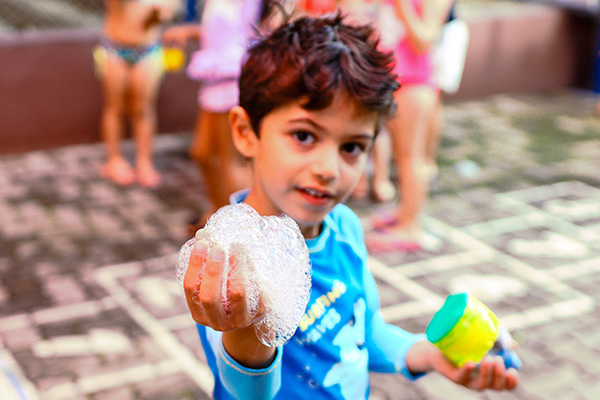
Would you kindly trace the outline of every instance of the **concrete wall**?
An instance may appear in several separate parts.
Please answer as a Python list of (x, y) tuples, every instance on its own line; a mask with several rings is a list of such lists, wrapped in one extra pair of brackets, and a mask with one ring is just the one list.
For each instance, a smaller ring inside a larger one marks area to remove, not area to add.
[(592, 63), (594, 52), (595, 25), (592, 18), (564, 11), (554, 7), (530, 4), (509, 3), (507, 4), (489, 4), (484, 7), (474, 6), (459, 8), (459, 15), (468, 22), (470, 33), (470, 40), (464, 72), (459, 92), (450, 98), (471, 98), (506, 92), (543, 91), (572, 86), (589, 87), (592, 74)]
[[(0, 36), (0, 145), (0, 154), (100, 141), (98, 126), (101, 103), (100, 83), (94, 77), (91, 51), (99, 36), (99, 31), (53, 31)], [(471, 37), (461, 89), (448, 100), (479, 97), (502, 92), (531, 91), (544, 91), (564, 87), (586, 85), (593, 50), (594, 28), (590, 20), (577, 17), (555, 8), (514, 3), (505, 5), (459, 8), (459, 14), (468, 22)], [(158, 107), (159, 132), (190, 131), (196, 114), (196, 97), (198, 85), (180, 73), (167, 76), (161, 88)]]
[[(99, 122), (102, 98), (100, 83), (95, 77), (93, 69), (92, 48), (98, 42), (99, 31), (48, 31), (37, 33), (15, 34), (0, 37), (0, 153), (17, 152), (99, 141)], [(196, 100), (198, 84), (181, 73), (167, 75), (159, 93), (158, 115), (160, 132), (172, 132), (191, 129), (197, 111)]]

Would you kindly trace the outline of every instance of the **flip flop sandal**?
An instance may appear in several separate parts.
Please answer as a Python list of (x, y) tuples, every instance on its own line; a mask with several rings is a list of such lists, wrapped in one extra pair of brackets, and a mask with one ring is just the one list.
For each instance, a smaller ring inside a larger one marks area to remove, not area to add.
[(414, 252), (422, 250), (421, 246), (417, 241), (404, 237), (404, 236), (389, 230), (380, 230), (378, 231), (369, 232), (365, 237), (365, 243), (369, 251), (376, 252)]
[(365, 231), (373, 230), (378, 231), (386, 228), (396, 224), (399, 220), (397, 216), (393, 212), (389, 211), (380, 211), (375, 213), (370, 217), (366, 218)]

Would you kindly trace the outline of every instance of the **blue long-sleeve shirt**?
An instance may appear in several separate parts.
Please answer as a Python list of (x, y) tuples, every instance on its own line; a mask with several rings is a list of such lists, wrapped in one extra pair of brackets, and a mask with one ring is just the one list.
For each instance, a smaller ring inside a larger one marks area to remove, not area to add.
[(364, 243), (362, 228), (356, 215), (345, 205), (337, 205), (325, 219), (322, 233), (316, 238), (306, 240), (312, 264), (312, 288), (309, 302), (297, 330), (289, 342), (277, 349), (276, 359), (269, 367), (259, 370), (243, 367), (228, 355), (222, 346), (221, 333), (200, 325), (198, 329), (210, 367), (215, 377), (215, 399), (223, 399), (366, 399), (369, 393), (369, 371), (402, 374), (410, 379), (416, 378), (407, 370), (405, 360), (408, 349), (424, 336), (409, 333), (396, 326), (385, 323), (381, 315), (379, 297), (375, 281), (367, 266), (367, 253)]

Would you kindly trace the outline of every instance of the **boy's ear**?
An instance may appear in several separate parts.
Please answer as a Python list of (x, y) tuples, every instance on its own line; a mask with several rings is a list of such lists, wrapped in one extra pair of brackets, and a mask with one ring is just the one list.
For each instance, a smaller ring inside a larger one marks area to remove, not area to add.
[(252, 158), (254, 156), (257, 146), (258, 138), (252, 127), (249, 117), (245, 109), (239, 106), (234, 106), (229, 113), (229, 119), (232, 132), (232, 136), (235, 146), (242, 155), (248, 158)]

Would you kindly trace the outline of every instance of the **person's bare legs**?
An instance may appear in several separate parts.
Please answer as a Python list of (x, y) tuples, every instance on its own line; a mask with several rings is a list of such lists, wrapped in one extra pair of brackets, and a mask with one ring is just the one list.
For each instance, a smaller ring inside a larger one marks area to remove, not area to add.
[(374, 200), (380, 202), (387, 202), (393, 200), (396, 195), (396, 188), (392, 182), (390, 174), (392, 155), (392, 147), (390, 138), (387, 131), (382, 131), (376, 141), (373, 150), (373, 156), (374, 168), (372, 188)]
[(443, 111), (442, 104), (439, 92), (437, 92), (436, 101), (431, 120), (431, 126), (428, 133), (426, 150), (427, 150), (425, 163), (425, 171), (426, 179), (429, 185), (437, 177), (438, 171), (436, 160), (438, 146), (443, 124)]
[(120, 147), (124, 129), (124, 118), (126, 110), (126, 104), (125, 100), (128, 83), (128, 67), (126, 63), (117, 56), (109, 53), (105, 61), (102, 78), (103, 98), (103, 108), (101, 116), (101, 135), (106, 148), (106, 160), (101, 169), (101, 174), (104, 178), (109, 179), (120, 185), (127, 185), (132, 184), (135, 180), (135, 175), (131, 167), (123, 156)]
[(229, 204), (229, 196), (234, 192), (249, 186), (251, 182), (249, 164), (242, 157), (234, 146), (230, 129), (228, 113), (222, 113), (199, 110), (195, 131), (194, 139), (190, 148), (190, 156), (198, 162), (203, 174), (208, 193), (212, 206), (201, 219), (200, 225), (213, 213), (222, 206)]
[(153, 158), (153, 141), (157, 128), (156, 103), (159, 89), (163, 74), (162, 52), (155, 52), (145, 57), (132, 67), (130, 72), (131, 92), (131, 124), (136, 143), (136, 166), (138, 182), (143, 186), (150, 187), (156, 187), (161, 181), (160, 175), (155, 168)]
[(423, 171), (425, 164), (427, 137), (436, 100), (436, 92), (432, 87), (417, 85), (406, 85), (396, 93), (396, 100), (398, 104), (398, 113), (387, 125), (393, 141), (398, 171), (401, 202), (397, 212), (397, 222), (388, 228), (391, 230), (402, 231), (417, 235), (421, 233), (418, 218), (427, 194), (427, 185)]

